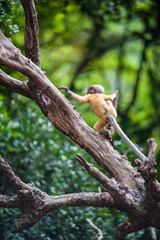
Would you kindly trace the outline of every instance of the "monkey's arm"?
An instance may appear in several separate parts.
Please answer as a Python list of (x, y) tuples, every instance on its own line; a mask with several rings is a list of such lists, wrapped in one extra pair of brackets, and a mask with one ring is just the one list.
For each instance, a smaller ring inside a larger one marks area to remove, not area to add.
[(109, 100), (113, 102), (116, 97), (116, 92), (112, 93), (114, 94), (108, 95), (104, 95), (104, 99), (105, 101)]
[(61, 90), (62, 89), (66, 91), (70, 97), (71, 97), (80, 103), (85, 103), (89, 102), (89, 95), (83, 96), (78, 95), (76, 94), (66, 87), (60, 87), (57, 89)]
[(128, 145), (136, 154), (141, 159), (144, 161), (146, 161), (148, 158), (142, 153), (140, 151), (132, 142), (123, 131), (119, 125), (114, 117), (104, 108), (105, 113), (111, 124), (114, 128), (118, 134)]

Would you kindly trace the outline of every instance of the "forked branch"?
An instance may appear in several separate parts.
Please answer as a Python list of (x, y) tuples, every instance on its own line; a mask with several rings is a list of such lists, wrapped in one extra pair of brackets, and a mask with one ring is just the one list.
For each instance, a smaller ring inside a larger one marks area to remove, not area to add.
[(7, 162), (0, 156), (0, 172), (10, 181), (12, 185), (16, 187), (18, 191), (17, 195), (12, 197), (7, 197), (0, 194), (0, 207), (9, 208), (19, 208), (22, 213), (20, 217), (15, 222), (15, 231), (19, 232), (33, 225), (38, 221), (51, 210), (64, 207), (77, 206), (87, 206), (102, 207), (106, 207), (118, 209), (118, 207), (109, 193), (100, 193), (88, 192), (90, 193), (85, 192), (69, 194), (58, 196), (49, 196), (44, 192), (37, 188), (33, 187), (29, 184), (26, 184), (20, 180), (20, 179), (13, 171)]
[(23, 82), (11, 77), (4, 72), (0, 69), (0, 85), (7, 87), (7, 88), (16, 93), (18, 93), (29, 98), (33, 98), (32, 97), (29, 87), (28, 89), (27, 81), (23, 81)]

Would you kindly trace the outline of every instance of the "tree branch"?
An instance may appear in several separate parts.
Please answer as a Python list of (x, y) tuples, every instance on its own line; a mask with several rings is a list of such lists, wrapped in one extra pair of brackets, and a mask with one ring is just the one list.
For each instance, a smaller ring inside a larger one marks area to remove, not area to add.
[(102, 240), (103, 238), (103, 234), (101, 230), (88, 218), (86, 218), (86, 219), (89, 224), (98, 234), (97, 240)]
[(103, 207), (107, 207), (117, 209), (119, 209), (112, 198), (109, 193), (84, 193), (86, 192), (69, 194), (58, 196), (49, 196), (44, 192), (39, 189), (31, 186), (33, 185), (26, 184), (20, 180), (12, 170), (8, 163), (0, 156), (0, 170), (5, 177), (19, 190), (17, 196), (11, 197), (5, 197), (2, 195), (0, 195), (0, 207), (14, 208), (18, 208), (22, 211), (22, 215), (15, 222), (15, 228), (17, 232), (21, 231), (26, 228), (33, 225), (47, 213), (51, 210), (63, 207), (78, 206), (86, 206)]
[(7, 208), (17, 208), (18, 206), (17, 197), (15, 196), (11, 197), (7, 197), (0, 194), (0, 207)]
[(91, 175), (93, 177), (104, 186), (104, 188), (108, 189), (106, 190), (110, 189), (111, 184), (111, 180), (99, 170), (91, 164), (89, 164), (79, 153), (76, 157), (76, 159), (79, 163), (82, 167), (83, 166), (90, 176)]
[(138, 221), (132, 222), (128, 220), (128, 221), (125, 222), (121, 224), (120, 223), (116, 231), (115, 236), (116, 240), (123, 240), (125, 236), (129, 234), (130, 233), (137, 231), (141, 229), (141, 227), (140, 225), (138, 229)]
[(0, 69), (0, 83), (1, 85), (6, 87), (12, 91), (16, 93), (18, 93), (29, 98), (32, 98), (32, 96), (27, 84), (29, 82), (27, 81), (22, 82), (16, 79), (11, 77), (4, 72)]
[(13, 185), (18, 189), (22, 189), (23, 188), (27, 189), (31, 189), (29, 185), (23, 183), (15, 174), (8, 163), (1, 157), (3, 156), (0, 156), (0, 171), (11, 183)]
[(33, 225), (38, 221), (50, 211), (54, 209), (63, 208), (61, 207), (80, 206), (105, 207), (117, 209), (118, 209), (111, 196), (107, 193), (88, 193), (84, 192), (80, 193), (69, 194), (58, 196), (48, 196), (46, 193), (42, 192), (37, 188), (33, 188), (32, 191), (20, 190), (18, 194), (18, 203), (17, 207), (21, 209), (22, 213), (22, 214), (19, 219), (18, 218), (15, 222), (15, 228), (16, 232), (19, 232)]
[(39, 50), (39, 39), (38, 26), (38, 22), (37, 15), (35, 7), (34, 0), (21, 0), (21, 2), (23, 6), (25, 14), (25, 26), (26, 24), (25, 31), (25, 53), (26, 57), (30, 59), (39, 67), (40, 67)]
[(48, 196), (45, 200), (45, 207), (49, 209), (55, 209), (63, 207), (78, 206), (87, 206), (100, 207), (104, 207), (118, 209), (120, 208), (115, 203), (113, 199), (110, 194), (105, 192), (101, 193), (89, 192), (82, 192), (80, 193), (73, 193), (64, 195), (56, 196)]
[(157, 145), (154, 139), (150, 139), (147, 141), (147, 145), (149, 148), (148, 159), (146, 162), (142, 162), (138, 159), (135, 160), (136, 164), (137, 164), (138, 170), (141, 174), (141, 175), (145, 181), (145, 186), (147, 190), (147, 194), (149, 194), (156, 199), (159, 195), (160, 191), (160, 183), (156, 180), (157, 174), (157, 170), (155, 169), (156, 165), (156, 151)]
[[(88, 173), (90, 175), (96, 179), (99, 182), (107, 189), (109, 193), (113, 198), (116, 204), (122, 208), (124, 204), (125, 206), (125, 208), (133, 206), (134, 202), (134, 200), (132, 196), (131, 197), (130, 192), (127, 185), (125, 188), (124, 188), (120, 183), (116, 182), (114, 178), (110, 179), (99, 170), (93, 166), (94, 165), (88, 163), (81, 155), (77, 155), (76, 158), (79, 163), (83, 166)], [(117, 196), (119, 196), (118, 198), (117, 200)]]

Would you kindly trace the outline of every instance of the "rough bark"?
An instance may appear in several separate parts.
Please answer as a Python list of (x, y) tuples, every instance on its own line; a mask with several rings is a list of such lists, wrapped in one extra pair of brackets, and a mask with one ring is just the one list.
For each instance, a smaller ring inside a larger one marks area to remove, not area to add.
[(34, 0), (21, 0), (22, 5), (23, 5), (25, 16), (25, 46), (25, 56), (33, 61), (36, 65), (40, 67), (39, 50), (39, 39), (38, 26), (38, 22), (37, 15), (35, 7)]

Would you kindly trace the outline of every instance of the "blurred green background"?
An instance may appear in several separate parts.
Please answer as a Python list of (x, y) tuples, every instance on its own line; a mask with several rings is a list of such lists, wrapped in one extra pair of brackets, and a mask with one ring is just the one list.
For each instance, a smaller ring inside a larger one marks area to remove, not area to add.
[[(116, 89), (120, 89), (120, 98), (118, 106), (118, 123), (133, 142), (137, 144), (143, 152), (147, 155), (146, 140), (150, 138), (155, 138), (158, 144), (157, 159), (158, 178), (160, 178), (159, 160), (160, 152), (160, 46), (160, 2), (155, 0), (76, 0), (40, 0), (35, 2), (39, 21), (40, 57), (42, 70), (46, 71), (48, 77), (56, 87), (67, 86), (78, 94), (84, 95), (88, 86), (97, 83), (104, 86), (106, 94), (112, 94)], [(53, 195), (84, 191), (97, 191), (100, 185), (79, 166), (75, 159), (76, 154), (80, 153), (89, 161), (98, 167), (90, 157), (67, 137), (54, 128), (42, 114), (35, 103), (0, 86), (0, 153), (9, 163), (18, 176), (25, 182), (31, 183), (49, 194)], [(20, 212), (14, 209), (0, 209), (0, 240), (41, 239), (73, 240), (78, 239), (96, 239), (96, 234), (86, 221), (87, 216), (103, 231), (104, 239), (114, 239), (113, 235), (117, 225), (127, 219), (124, 214), (113, 210), (88, 207), (86, 208), (68, 208), (52, 211), (34, 226), (29, 229), (17, 234), (14, 233), (13, 220), (19, 216)], [(12, 39), (14, 44), (24, 52), (24, 38), (25, 22), (24, 13), (19, 0), (0, 0), (0, 26), (4, 34)], [(89, 110), (89, 104), (80, 105), (71, 99), (72, 104), (77, 106), (76, 110), (81, 113), (84, 120), (92, 127), (98, 118)], [(116, 149), (125, 154), (133, 164), (136, 157), (124, 142), (115, 134), (113, 143)], [(13, 195), (17, 192), (4, 177), (0, 174), (0, 193), (7, 195)], [(149, 228), (129, 235), (126, 239), (133, 240), (138, 239), (151, 240)], [(27, 78), (17, 72), (2, 66), (3, 70), (15, 78), (23, 81)]]

